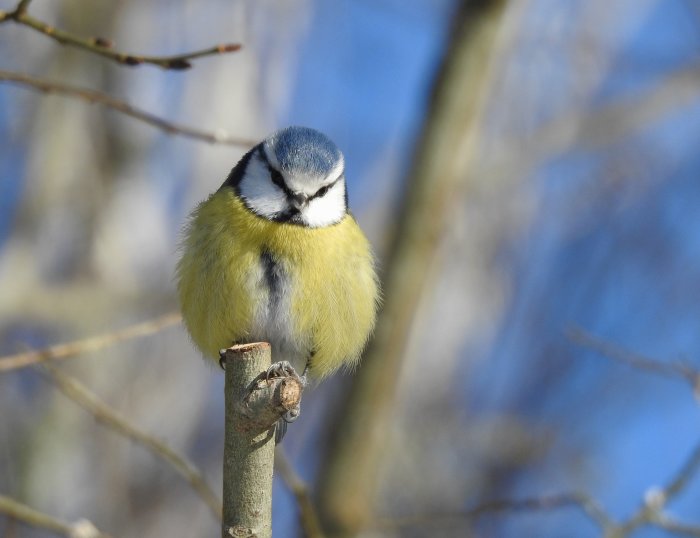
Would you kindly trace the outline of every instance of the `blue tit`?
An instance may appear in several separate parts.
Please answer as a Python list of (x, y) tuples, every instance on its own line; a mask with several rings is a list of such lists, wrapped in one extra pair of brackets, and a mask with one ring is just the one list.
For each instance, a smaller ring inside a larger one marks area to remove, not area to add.
[(378, 300), (378, 284), (369, 243), (348, 209), (343, 154), (331, 140), (318, 131), (303, 127), (288, 127), (273, 134), (245, 154), (232, 170), (219, 190), (197, 206), (185, 227), (181, 258), (176, 273), (180, 303), (185, 324), (194, 343), (206, 357), (218, 360), (219, 350), (235, 343), (266, 341), (271, 344), (273, 360), (281, 362), (273, 366), (284, 370), (288, 362), (295, 369), (321, 379), (343, 366), (355, 367), (375, 323)]

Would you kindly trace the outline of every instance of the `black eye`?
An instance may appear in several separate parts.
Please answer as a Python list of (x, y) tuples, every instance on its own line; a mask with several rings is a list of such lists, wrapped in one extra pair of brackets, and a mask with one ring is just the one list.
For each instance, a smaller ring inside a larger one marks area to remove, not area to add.
[(281, 188), (286, 191), (286, 185), (284, 181), (284, 179), (281, 173), (277, 170), (270, 168), (272, 182)]
[(315, 196), (321, 197), (325, 195), (328, 191), (330, 189), (330, 185), (327, 185), (323, 187), (316, 192)]

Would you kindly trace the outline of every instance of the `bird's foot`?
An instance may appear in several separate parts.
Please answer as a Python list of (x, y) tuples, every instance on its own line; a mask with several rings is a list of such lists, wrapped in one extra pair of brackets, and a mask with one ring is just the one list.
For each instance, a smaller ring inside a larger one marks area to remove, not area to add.
[[(303, 389), (306, 385), (306, 375), (300, 377), (289, 361), (281, 361), (271, 365), (265, 373), (265, 380), (268, 381), (275, 378), (281, 378), (290, 377), (295, 379), (301, 383)], [(294, 422), (299, 418), (301, 411), (300, 406), (297, 406), (284, 413), (276, 424), (275, 437), (276, 444), (280, 444), (286, 433), (288, 424)]]
[[(269, 379), (290, 377), (296, 379), (302, 386), (302, 388), (306, 386), (306, 370), (302, 376), (299, 376), (289, 361), (281, 361), (271, 365), (265, 373), (265, 380), (269, 382), (271, 380)], [(282, 416), (282, 420), (286, 423), (291, 423), (297, 420), (300, 415), (300, 409), (298, 406), (289, 410)]]
[(300, 378), (290, 362), (286, 361), (278, 361), (280, 362), (273, 363), (268, 369), (265, 374), (266, 382), (273, 378), (292, 377)]
[(283, 439), (286, 434), (288, 428), (288, 424), (292, 423), (298, 419), (300, 415), (300, 407), (298, 406), (294, 408), (289, 410), (277, 421), (275, 429), (275, 444), (279, 444)]

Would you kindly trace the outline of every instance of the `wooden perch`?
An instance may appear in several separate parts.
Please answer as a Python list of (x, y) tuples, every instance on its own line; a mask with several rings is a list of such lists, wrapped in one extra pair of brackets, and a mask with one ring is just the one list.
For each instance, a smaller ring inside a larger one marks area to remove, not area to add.
[(267, 380), (265, 374), (271, 364), (271, 349), (268, 343), (255, 343), (230, 347), (221, 354), (226, 367), (225, 382), (225, 439), (223, 465), (223, 537), (243, 537), (272, 538), (271, 521), (272, 482), (275, 441), (275, 424), (285, 413), (299, 406), (303, 390), (303, 383), (295, 377), (274, 377)]

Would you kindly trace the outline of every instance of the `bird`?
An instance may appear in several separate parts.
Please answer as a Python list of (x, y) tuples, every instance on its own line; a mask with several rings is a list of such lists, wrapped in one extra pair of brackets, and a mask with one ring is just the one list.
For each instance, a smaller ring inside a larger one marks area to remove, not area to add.
[[(356, 366), (375, 324), (380, 295), (374, 257), (369, 242), (348, 208), (344, 156), (334, 142), (324, 134), (309, 127), (291, 126), (273, 133), (247, 152), (232, 169), (219, 189), (196, 207), (185, 224), (176, 271), (177, 288), (184, 322), (192, 341), (205, 357), (218, 360), (221, 350), (235, 344), (265, 341), (270, 343), (274, 362), (265, 375), (274, 376), (294, 375), (307, 382), (307, 375), (320, 381), (342, 367), (351, 369)], [(285, 417), (289, 423), (299, 415)]]

